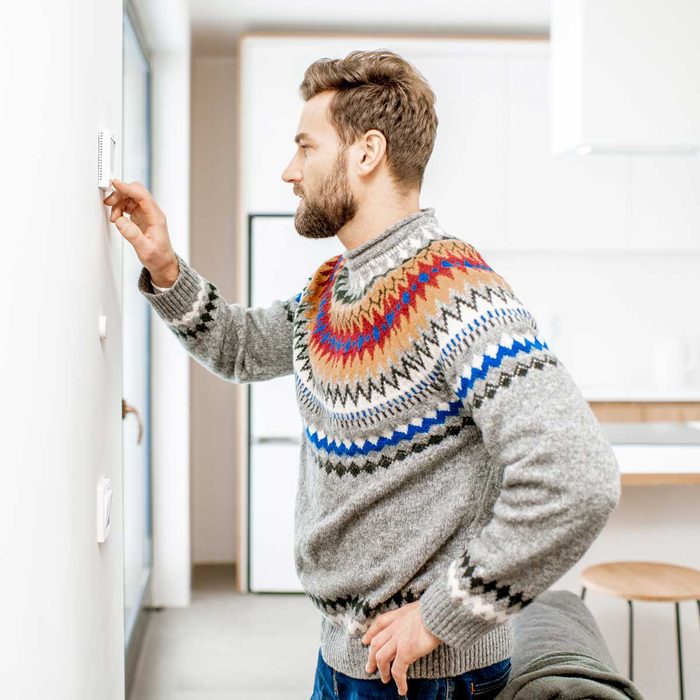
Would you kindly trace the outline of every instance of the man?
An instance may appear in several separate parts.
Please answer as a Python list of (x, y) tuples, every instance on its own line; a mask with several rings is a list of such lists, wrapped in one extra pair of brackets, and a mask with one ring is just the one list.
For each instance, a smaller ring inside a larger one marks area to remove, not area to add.
[(321, 59), (307, 69), (300, 89), (305, 102), (295, 139), (298, 149), (281, 176), (301, 198), (294, 220), (299, 235), (315, 238), (337, 235), (347, 250), (321, 264), (297, 295), (263, 309), (225, 303), (214, 286), (185, 262), (170, 246), (165, 217), (142, 184), (113, 181), (116, 192), (106, 198), (114, 222), (144, 263), (138, 287), (193, 357), (217, 375), (234, 382), (249, 382), (294, 373), (304, 430), (295, 513), (295, 565), (306, 593), (323, 614), (314, 698), (371, 697), (494, 697), (507, 682), (512, 644), (511, 618), (560, 577), (586, 552), (620, 499), (619, 471), (614, 455), (586, 401), (564, 367), (539, 336), (536, 322), (508, 285), (469, 244), (441, 229), (433, 208), (419, 208), (419, 192), (437, 129), (433, 92), (419, 72), (394, 52), (354, 51), (343, 59)]

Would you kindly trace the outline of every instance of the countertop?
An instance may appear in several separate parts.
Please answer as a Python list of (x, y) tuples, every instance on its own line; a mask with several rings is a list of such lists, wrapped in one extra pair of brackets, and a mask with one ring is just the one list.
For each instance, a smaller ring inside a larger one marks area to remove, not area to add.
[(613, 423), (601, 422), (602, 431), (610, 441), (620, 466), (623, 485), (685, 485), (700, 484), (700, 422), (674, 423)]

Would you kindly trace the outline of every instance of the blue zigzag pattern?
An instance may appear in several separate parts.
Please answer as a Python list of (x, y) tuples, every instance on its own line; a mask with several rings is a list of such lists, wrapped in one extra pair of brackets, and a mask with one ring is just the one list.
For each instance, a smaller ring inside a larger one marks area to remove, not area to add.
[(308, 426), (304, 431), (313, 445), (330, 453), (343, 456), (365, 455), (381, 451), (386, 447), (395, 445), (405, 440), (410, 440), (417, 435), (428, 433), (433, 426), (440, 426), (444, 424), (447, 418), (459, 415), (461, 410), (461, 401), (453, 401), (448, 404), (449, 408), (445, 410), (437, 409), (437, 416), (423, 418), (420, 426), (409, 424), (407, 431), (394, 431), (391, 437), (379, 436), (375, 445), (366, 440), (364, 448), (353, 442), (349, 447), (342, 443), (338, 443), (334, 440), (329, 442), (327, 437), (319, 438), (317, 433), (312, 433)]
[(495, 357), (484, 355), (484, 360), (481, 368), (472, 367), (470, 375), (461, 377), (460, 387), (456, 392), (461, 399), (465, 399), (468, 393), (473, 389), (476, 382), (484, 379), (491, 370), (500, 367), (506, 357), (514, 357), (520, 354), (528, 354), (536, 350), (549, 350), (547, 344), (538, 338), (535, 338), (534, 342), (526, 339), (524, 343), (514, 340), (512, 347), (499, 345), (498, 350)]

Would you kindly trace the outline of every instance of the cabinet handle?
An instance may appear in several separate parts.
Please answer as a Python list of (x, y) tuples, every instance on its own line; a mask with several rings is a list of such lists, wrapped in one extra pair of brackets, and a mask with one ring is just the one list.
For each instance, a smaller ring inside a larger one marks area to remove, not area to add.
[(255, 444), (301, 444), (301, 440), (290, 436), (261, 436), (263, 437), (251, 438), (251, 442)]
[(141, 444), (143, 433), (143, 427), (141, 418), (139, 413), (137, 409), (129, 404), (122, 398), (122, 419), (124, 420), (128, 413), (132, 413), (136, 416), (138, 423), (138, 433), (137, 444)]

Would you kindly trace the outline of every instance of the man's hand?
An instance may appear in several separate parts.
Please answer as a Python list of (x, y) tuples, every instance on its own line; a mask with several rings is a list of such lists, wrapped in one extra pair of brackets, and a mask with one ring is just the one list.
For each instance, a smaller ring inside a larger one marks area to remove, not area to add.
[[(426, 628), (419, 610), (419, 600), (379, 615), (371, 624), (362, 639), (363, 644), (371, 643), (366, 671), (372, 674), (377, 666), (383, 682), (388, 683), (392, 675), (395, 679), (400, 695), (407, 695), (407, 681), (406, 674), (408, 666), (416, 660), (426, 655), (441, 644), (442, 640), (433, 634)], [(391, 671), (388, 669), (392, 660)]]
[[(150, 271), (152, 282), (158, 286), (168, 287), (174, 284), (179, 274), (179, 265), (168, 235), (166, 217), (144, 185), (138, 182), (125, 183), (113, 178), (111, 184), (116, 190), (102, 201), (112, 207), (110, 218), (123, 236), (133, 246), (140, 261)], [(130, 214), (128, 219), (123, 213)]]

